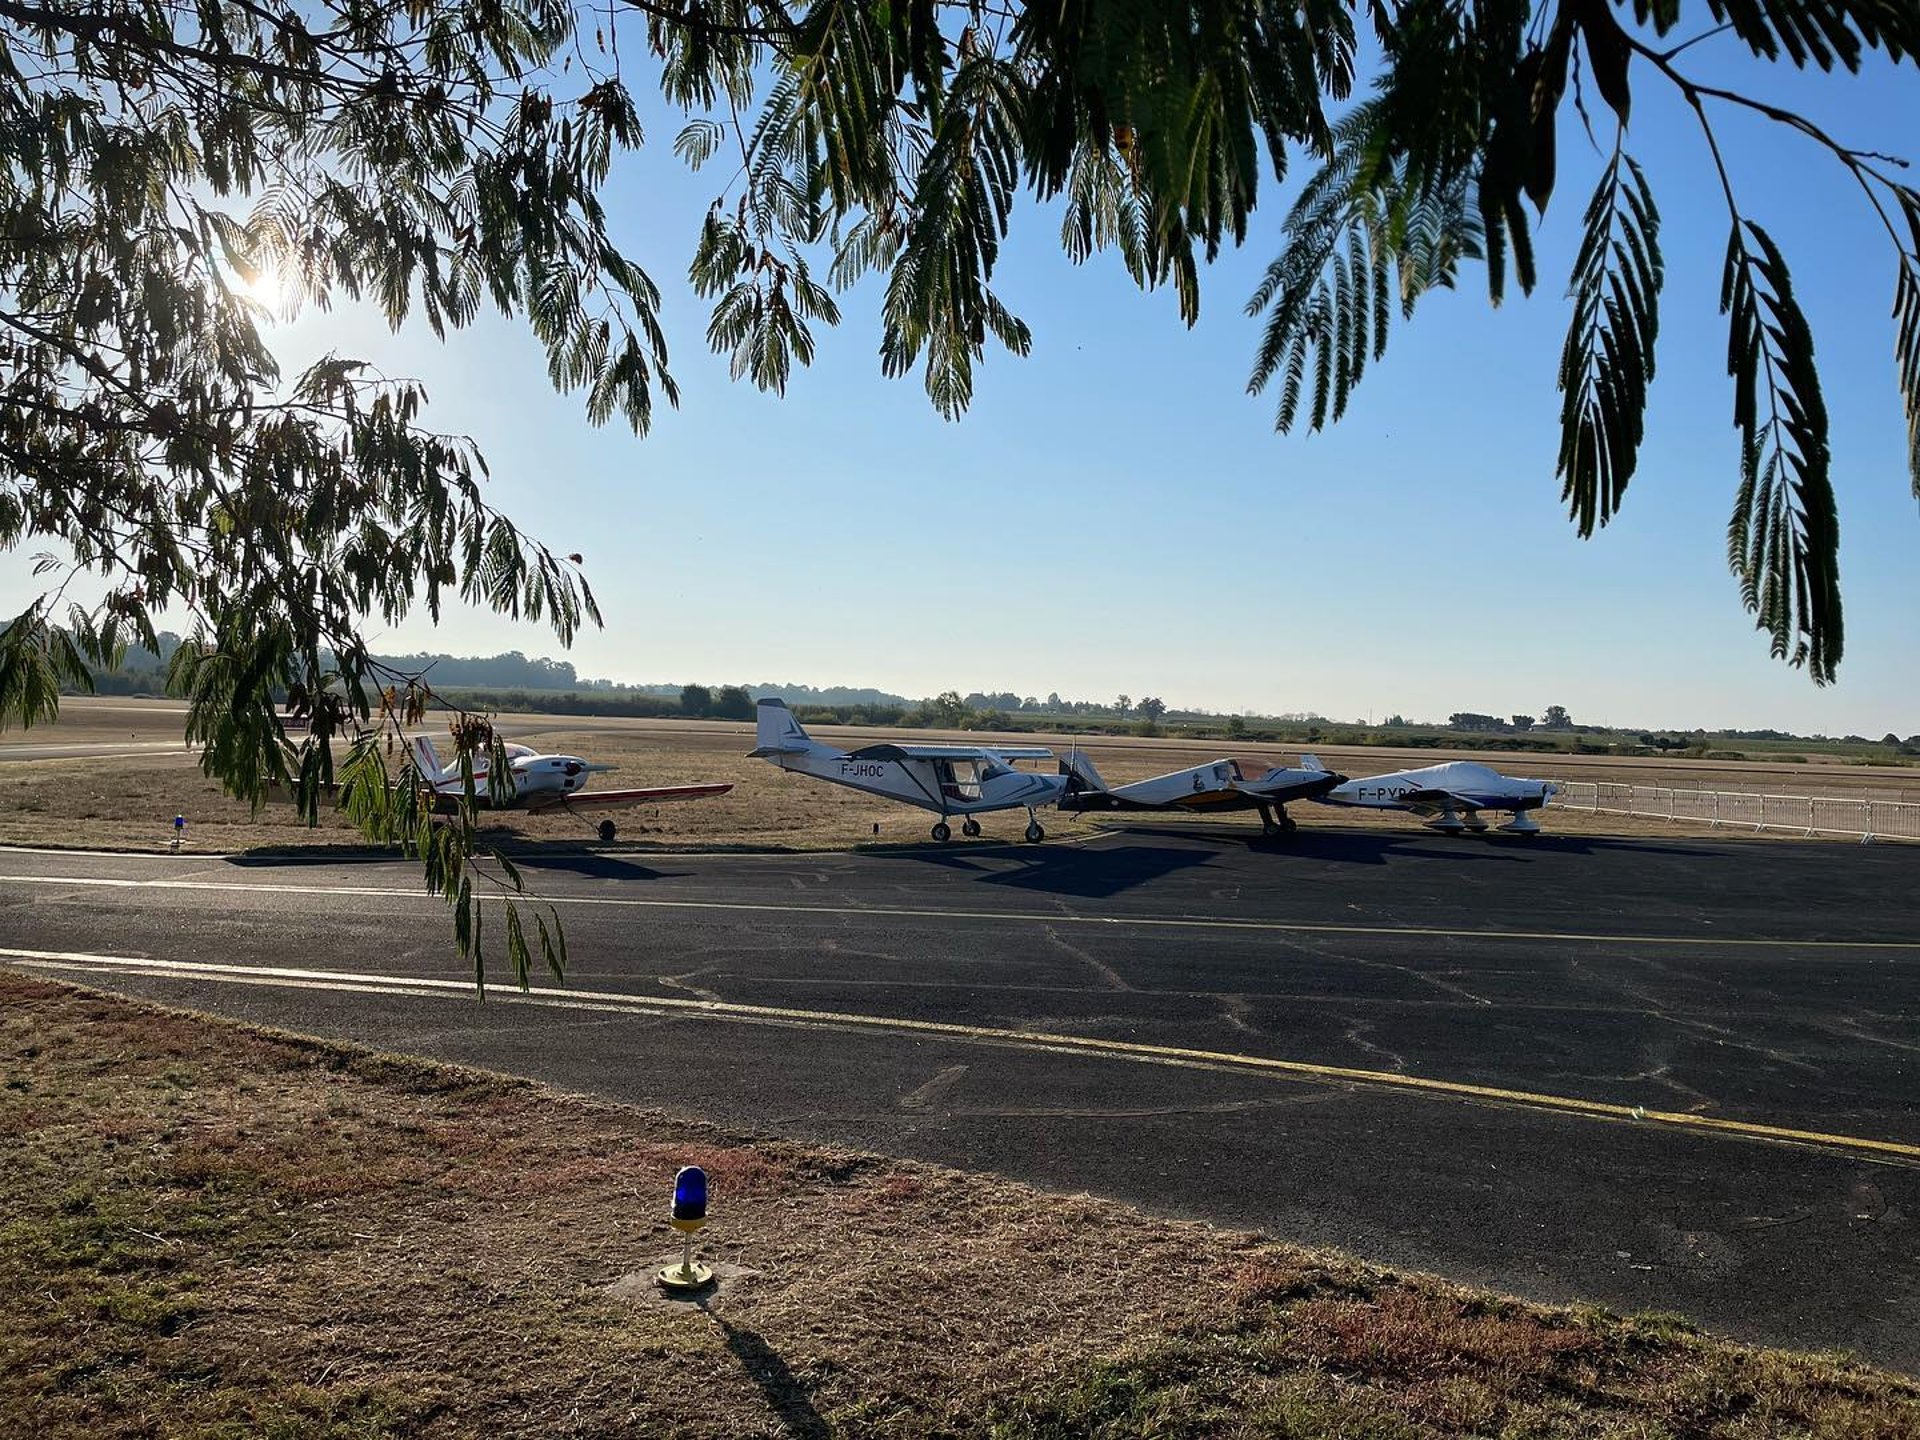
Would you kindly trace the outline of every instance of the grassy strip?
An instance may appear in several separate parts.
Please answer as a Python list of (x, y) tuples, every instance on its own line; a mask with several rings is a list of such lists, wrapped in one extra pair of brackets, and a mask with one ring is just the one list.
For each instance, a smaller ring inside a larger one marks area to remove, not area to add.
[[(1910, 1437), (1920, 1433), (1920, 1385), (1843, 1360), (1753, 1349), (1700, 1336), (1674, 1320), (1545, 1309), (1101, 1202), (860, 1154), (755, 1140), (494, 1076), (281, 1036), (0, 972), (0, 1432), (49, 1436), (988, 1434), (1003, 1436), (1537, 1436)], [(729, 1281), (705, 1306), (671, 1305), (608, 1286), (671, 1255), (662, 1200), (676, 1165), (705, 1165), (716, 1192), (706, 1254), (759, 1272)]]

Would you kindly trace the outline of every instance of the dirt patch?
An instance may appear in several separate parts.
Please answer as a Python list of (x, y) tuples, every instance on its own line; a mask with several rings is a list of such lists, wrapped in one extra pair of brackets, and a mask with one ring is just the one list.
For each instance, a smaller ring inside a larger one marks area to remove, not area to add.
[[(1197, 1224), (1152, 1219), (1122, 1206), (879, 1157), (757, 1139), (471, 1071), (262, 1032), (0, 972), (0, 1430), (37, 1436), (716, 1435), (1452, 1435), (1910, 1436), (1920, 1432), (1920, 1387), (1859, 1365), (1723, 1344), (1671, 1322), (1533, 1307)], [(663, 1207), (676, 1166), (706, 1166), (715, 1196), (703, 1254), (736, 1270), (698, 1305), (630, 1301), (608, 1288), (677, 1250)]]

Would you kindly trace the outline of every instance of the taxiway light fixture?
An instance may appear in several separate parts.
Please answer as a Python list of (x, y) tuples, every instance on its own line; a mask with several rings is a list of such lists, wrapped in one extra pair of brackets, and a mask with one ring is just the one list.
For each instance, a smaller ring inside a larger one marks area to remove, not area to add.
[(680, 1265), (662, 1268), (657, 1275), (658, 1282), (670, 1291), (686, 1293), (703, 1288), (712, 1282), (713, 1274), (710, 1268), (693, 1260), (693, 1237), (707, 1222), (708, 1183), (704, 1170), (696, 1166), (680, 1168), (675, 1178), (669, 1224), (683, 1235), (683, 1256)]
[(183, 843), (186, 824), (184, 814), (176, 814), (172, 820), (173, 834), (172, 846), (176, 849)]

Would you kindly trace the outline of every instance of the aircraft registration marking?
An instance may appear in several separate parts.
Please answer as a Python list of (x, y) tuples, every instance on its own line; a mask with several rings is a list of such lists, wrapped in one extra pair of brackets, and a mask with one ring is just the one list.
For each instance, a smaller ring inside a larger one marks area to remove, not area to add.
[[(912, 1034), (1178, 1067), (1220, 1068), (1500, 1104), (1613, 1122), (1626, 1121), (1761, 1142), (1848, 1151), (1882, 1163), (1920, 1162), (1920, 1145), (1888, 1140), (1684, 1112), (1664, 1111), (1549, 1093), (1239, 1053), (901, 1017), (549, 987), (500, 988), (489, 995), (505, 1002), (548, 1007)], [(238, 965), (0, 947), (0, 957), (23, 968), (84, 973), (114, 973), (211, 982), (449, 998), (474, 994), (471, 982), (372, 973)]]

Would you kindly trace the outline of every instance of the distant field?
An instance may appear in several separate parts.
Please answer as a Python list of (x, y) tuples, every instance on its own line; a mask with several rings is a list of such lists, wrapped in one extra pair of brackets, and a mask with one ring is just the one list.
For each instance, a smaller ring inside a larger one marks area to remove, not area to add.
[[(188, 751), (31, 760), (8, 758), (15, 746), (145, 744), (179, 739), (183, 710), (177, 702), (111, 698), (66, 700), (58, 725), (0, 736), (0, 843), (165, 848), (176, 812), (188, 818), (188, 843), (199, 851), (354, 842), (355, 832), (335, 815), (314, 831), (294, 823), (290, 807), (269, 807), (257, 816), (220, 794)], [(862, 843), (924, 840), (931, 816), (835, 786), (780, 773), (745, 754), (753, 745), (750, 723), (506, 714), (499, 725), (511, 739), (620, 766), (605, 785), (733, 781), (736, 789), (721, 799), (610, 813), (620, 827), (620, 843), (678, 847), (841, 848)], [(1315, 746), (1327, 766), (1356, 776), (1459, 757), (1492, 764), (1506, 773), (1572, 781), (1604, 781), (1791, 794), (1920, 801), (1920, 771), (1841, 764), (1744, 762), (1572, 755), (1513, 755), (1374, 747)], [(1231, 754), (1258, 766), (1297, 763), (1298, 748), (1217, 741), (1096, 736), (1077, 741), (1110, 782), (1121, 783)], [(1555, 808), (1545, 817), (1549, 829), (1585, 834), (1688, 833), (1685, 826)], [(548, 841), (593, 839), (592, 821), (564, 814), (544, 817), (517, 815), (500, 832)], [(1303, 806), (1295, 812), (1304, 825), (1414, 826), (1412, 817)], [(1042, 744), (1063, 751), (1077, 742), (1066, 736), (1025, 737), (914, 730), (913, 739)], [(904, 732), (855, 727), (818, 727), (818, 738), (850, 748)], [(1041, 818), (1052, 836), (1086, 833), (1114, 822), (1110, 816), (1078, 819), (1048, 811)], [(1018, 814), (982, 817), (989, 840), (1012, 838), (1025, 820)], [(1239, 815), (1209, 822), (1252, 834), (1258, 822)]]

